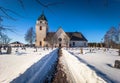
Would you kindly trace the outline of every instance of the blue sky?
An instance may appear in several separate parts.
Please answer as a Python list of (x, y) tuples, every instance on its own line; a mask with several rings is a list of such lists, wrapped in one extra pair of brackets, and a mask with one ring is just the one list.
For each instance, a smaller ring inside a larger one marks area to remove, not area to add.
[[(23, 3), (25, 7), (25, 9), (22, 8), (17, 0), (0, 0), (0, 6), (10, 9), (14, 11), (20, 15), (20, 16), (15, 15), (9, 12), (8, 11), (9, 15), (10, 15), (16, 19), (16, 21), (6, 19), (5, 17), (2, 23), (2, 24), (12, 26), (9, 28), (15, 29), (16, 34), (8, 31), (7, 33), (12, 40), (13, 41), (17, 40), (18, 41), (22, 41), (20, 42), (26, 43), (24, 39), (24, 36), (26, 32), (30, 27), (34, 27), (35, 29), (35, 24), (37, 19), (41, 14), (44, 9), (44, 13), (48, 21), (49, 27), (49, 31), (55, 31), (61, 26), (62, 26), (63, 30), (67, 32), (72, 32), (77, 31), (83, 33), (86, 38), (87, 38), (89, 42), (100, 42), (103, 37), (105, 33), (110, 27), (114, 26), (117, 28), (120, 23), (120, 2), (119, 0), (40, 0), (43, 4), (47, 4), (57, 2), (59, 2), (59, 4), (54, 5), (47, 8), (44, 7), (39, 4), (34, 0), (23, 0)], [(4, 15), (1, 11), (0, 14), (0, 15)], [(107, 1), (107, 3), (105, 2)]]

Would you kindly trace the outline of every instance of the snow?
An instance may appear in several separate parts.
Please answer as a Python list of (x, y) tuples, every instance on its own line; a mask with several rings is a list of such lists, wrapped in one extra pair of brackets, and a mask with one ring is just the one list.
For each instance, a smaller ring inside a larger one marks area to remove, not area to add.
[[(51, 50), (48, 50), (38, 49), (38, 52), (33, 52), (36, 50), (32, 48), (27, 48), (25, 52), (25, 50), (20, 50), (22, 49), (18, 48), (18, 52), (14, 52), (16, 51), (16, 48), (14, 48), (12, 52), (13, 53), (9, 55), (7, 54), (0, 55), (0, 83), (8, 83), (10, 82), (17, 77), (18, 77), (26, 72), (31, 66), (34, 66), (34, 64), (38, 63), (36, 66), (35, 64), (34, 71), (32, 67), (31, 70), (30, 72), (32, 71), (34, 72), (38, 72), (36, 71), (40, 68), (37, 68), (40, 66), (42, 71), (40, 72), (43, 73), (43, 72), (46, 73), (43, 71), (47, 71), (48, 68), (49, 70), (48, 66), (49, 68), (48, 64), (47, 66), (45, 65), (49, 63), (47, 62), (51, 62), (49, 64), (54, 62), (56, 58), (55, 56), (57, 55), (52, 53), (55, 51)], [(33, 73), (30, 75), (31, 74), (29, 73), (28, 72), (26, 76), (28, 76), (29, 76), (29, 77), (34, 75)], [(53, 56), (53, 54), (55, 58), (52, 61)], [(21, 80), (24, 76), (25, 78), (24, 74), (23, 77), (22, 77), (20, 78)], [(45, 62), (45, 61), (46, 59), (46, 63), (43, 62)], [(34, 80), (29, 80), (32, 81)], [(34, 73), (36, 74), (38, 73)], [(19, 83), (21, 83), (20, 81)]]
[(64, 72), (68, 73), (68, 70), (70, 72), (69, 76), (71, 73), (72, 77), (71, 75), (71, 79), (67, 79), (70, 80), (72, 79), (73, 82), (70, 83), (107, 83), (105, 81), (98, 76), (97, 76), (95, 72), (88, 67), (87, 68), (87, 64), (86, 66), (85, 64), (80, 62), (77, 58), (65, 50), (61, 50), (63, 51), (63, 55), (60, 60), (61, 60), (61, 61), (64, 65), (64, 67), (69, 67), (65, 69), (69, 69)]
[[(64, 70), (69, 77), (70, 80), (69, 81), (73, 83), (107, 83), (120, 83), (120, 78), (119, 80), (120, 74), (120, 69), (114, 68), (115, 59), (116, 60), (120, 60), (120, 56), (118, 56), (118, 54), (117, 49), (110, 49), (106, 51), (102, 51), (106, 48), (101, 48), (99, 51), (98, 48), (83, 48), (83, 54), (80, 54), (80, 48), (71, 48), (67, 50), (63, 48), (62, 51), (63, 51), (63, 55), (60, 59), (61, 62), (64, 66)], [(27, 83), (42, 83), (46, 76), (48, 76), (49, 71), (52, 70), (53, 66), (57, 59), (57, 49), (54, 49), (44, 50), (41, 48), (37, 49), (37, 51), (36, 53), (35, 51), (36, 49), (32, 48), (28, 48), (25, 50), (20, 49), (22, 48), (18, 48), (18, 52), (16, 52), (16, 48), (13, 48), (12, 50), (12, 54), (4, 54), (0, 55), (0, 83)], [(91, 51), (90, 53), (90, 49), (93, 49), (92, 53)], [(2, 51), (6, 52), (3, 50), (2, 50)], [(70, 81), (71, 80), (73, 81)]]
[(102, 49), (98, 50), (94, 48), (95, 50), (91, 53), (88, 51), (92, 48), (84, 48), (83, 53), (84, 51), (84, 54), (80, 54), (80, 49), (78, 48), (74, 48), (76, 49), (71, 49), (68, 51), (80, 61), (88, 66), (93, 70), (96, 71), (97, 74), (109, 83), (120, 83), (120, 78), (119, 80), (120, 74), (120, 69), (118, 69), (114, 68), (115, 59), (116, 60), (120, 60), (120, 56), (118, 56), (118, 52), (117, 51), (119, 50), (115, 49), (109, 49), (109, 50), (105, 52), (103, 50), (106, 48), (100, 48)]

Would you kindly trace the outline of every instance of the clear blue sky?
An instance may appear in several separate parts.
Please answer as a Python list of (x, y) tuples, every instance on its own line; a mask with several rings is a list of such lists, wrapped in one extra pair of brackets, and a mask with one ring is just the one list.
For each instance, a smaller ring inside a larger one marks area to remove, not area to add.
[[(103, 37), (105, 33), (111, 26), (115, 26), (117, 28), (120, 22), (120, 1), (118, 0), (40, 0), (43, 4), (47, 4), (56, 2), (60, 2), (61, 3), (51, 6), (50, 6), (47, 8), (44, 7), (39, 4), (34, 0), (23, 0), (23, 3), (25, 7), (25, 9), (23, 9), (17, 0), (0, 0), (0, 6), (11, 9), (21, 15), (21, 17), (13, 14), (11, 13), (9, 13), (11, 16), (17, 19), (16, 21), (8, 20), (9, 19), (4, 19), (3, 24), (6, 25), (13, 26), (9, 28), (15, 29), (16, 33), (8, 32), (7, 33), (12, 40), (13, 41), (17, 40), (22, 42), (25, 43), (24, 36), (29, 27), (34, 27), (35, 29), (35, 25), (36, 21), (41, 14), (43, 9), (49, 25), (49, 31), (55, 31), (60, 27), (58, 26), (62, 26), (63, 30), (67, 32), (72, 32), (77, 31), (83, 33), (86, 38), (87, 38), (89, 42), (100, 42)], [(1, 11), (0, 14), (1, 15), (3, 15)]]

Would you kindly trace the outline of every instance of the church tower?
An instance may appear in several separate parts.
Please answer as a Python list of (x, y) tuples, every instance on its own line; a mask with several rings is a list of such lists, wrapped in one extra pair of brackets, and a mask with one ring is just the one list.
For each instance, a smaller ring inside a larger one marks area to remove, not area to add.
[(37, 19), (36, 24), (36, 41), (35, 46), (40, 47), (40, 46), (44, 46), (45, 44), (45, 40), (48, 30), (48, 23), (46, 18), (43, 12), (40, 17)]

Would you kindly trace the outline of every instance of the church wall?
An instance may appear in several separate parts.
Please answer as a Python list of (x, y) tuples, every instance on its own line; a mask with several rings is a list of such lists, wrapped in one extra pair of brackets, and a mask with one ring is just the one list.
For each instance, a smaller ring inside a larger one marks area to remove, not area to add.
[(70, 41), (71, 46), (74, 47), (84, 47), (88, 46), (87, 41)]
[[(41, 42), (41, 46), (44, 46), (44, 42), (45, 44), (44, 40), (46, 37), (47, 30), (48, 26), (47, 27), (46, 21), (37, 21), (36, 26), (36, 46), (40, 46), (40, 42)], [(41, 26), (41, 30), (40, 28)], [(41, 22), (42, 22), (42, 23), (41, 24)]]
[[(59, 28), (59, 29), (56, 33), (57, 37), (57, 41), (58, 41), (56, 45), (57, 47), (61, 44), (62, 47), (66, 47), (67, 46), (68, 48), (70, 39), (69, 38), (66, 34), (62, 29), (63, 28)], [(61, 39), (61, 41), (58, 40)], [(68, 45), (67, 45), (67, 44), (68, 44)]]

